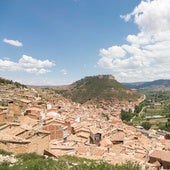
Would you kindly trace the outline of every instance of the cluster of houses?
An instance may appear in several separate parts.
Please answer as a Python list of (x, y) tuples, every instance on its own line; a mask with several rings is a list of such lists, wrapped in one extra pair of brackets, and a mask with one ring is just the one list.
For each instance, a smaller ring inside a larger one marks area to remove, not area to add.
[[(21, 153), (27, 153), (34, 152), (41, 155), (55, 156), (55, 157), (67, 154), (94, 159), (101, 159), (114, 164), (117, 163), (122, 163), (128, 160), (138, 162), (144, 166), (159, 168), (162, 167), (166, 169), (170, 169), (170, 141), (168, 137), (168, 133), (164, 134), (159, 134), (153, 130), (147, 131), (147, 134), (135, 127), (124, 124), (121, 120), (119, 116), (121, 109), (134, 109), (134, 103), (120, 103), (118, 102), (110, 104), (104, 103), (103, 107), (98, 108), (94, 105), (81, 105), (70, 101), (60, 96), (56, 95), (52, 97), (44, 91), (41, 93), (33, 89), (12, 89), (8, 87), (3, 87), (1, 93), (0, 100), (7, 105), (0, 105), (0, 148), (16, 154)], [(106, 120), (105, 114), (108, 116)]]

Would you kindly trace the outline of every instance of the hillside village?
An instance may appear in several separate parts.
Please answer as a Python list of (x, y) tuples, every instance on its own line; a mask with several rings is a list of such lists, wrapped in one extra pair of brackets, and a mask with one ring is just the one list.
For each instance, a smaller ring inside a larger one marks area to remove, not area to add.
[(79, 104), (65, 98), (58, 94), (52, 93), (47, 90), (39, 88), (14, 88), (13, 85), (5, 85), (1, 84), (0, 93), (0, 148), (15, 154), (22, 153), (27, 153), (34, 152), (40, 155), (44, 155), (56, 157), (67, 154), (86, 158), (103, 160), (113, 164), (119, 163), (123, 163), (128, 160), (140, 163), (144, 168), (149, 167), (161, 167), (168, 169), (170, 168), (170, 139), (164, 137), (169, 135), (167, 134), (153, 130), (146, 131), (142, 129), (124, 124), (119, 116), (122, 109), (127, 110), (133, 110), (136, 104), (140, 103), (144, 99), (143, 96), (135, 102), (130, 101), (126, 102), (110, 101), (109, 103), (105, 102), (100, 103), (100, 107), (90, 104)]

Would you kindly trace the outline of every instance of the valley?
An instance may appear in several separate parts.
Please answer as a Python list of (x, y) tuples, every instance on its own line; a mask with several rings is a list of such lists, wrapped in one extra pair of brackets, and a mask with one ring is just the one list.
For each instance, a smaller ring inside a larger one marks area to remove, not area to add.
[[(165, 127), (169, 120), (169, 93), (165, 92), (159, 92), (159, 96), (156, 92), (147, 92), (141, 91), (137, 92), (126, 87), (118, 82), (111, 75), (100, 75), (85, 78), (66, 87), (39, 87), (19, 86), (14, 83), (9, 82), (0, 84), (1, 88), (0, 103), (0, 148), (16, 155), (21, 154), (35, 153), (39, 155), (43, 155), (57, 159), (63, 156), (68, 155), (84, 158), (97, 161), (103, 161), (112, 165), (119, 165), (124, 164), (128, 161), (139, 164), (140, 168), (157, 167), (156, 161), (160, 161), (160, 167), (168, 168), (170, 161), (170, 137), (169, 130), (160, 128), (161, 123)], [(159, 155), (167, 155), (166, 158), (161, 157), (161, 161)], [(148, 122), (150, 127), (148, 129)]]

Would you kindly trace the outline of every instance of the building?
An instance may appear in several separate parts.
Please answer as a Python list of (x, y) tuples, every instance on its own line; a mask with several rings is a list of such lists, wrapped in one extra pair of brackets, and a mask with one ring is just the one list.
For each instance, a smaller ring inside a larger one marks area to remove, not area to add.
[(152, 152), (149, 156), (149, 163), (152, 163), (159, 162), (161, 166), (165, 169), (170, 169), (170, 152), (168, 151), (156, 150)]
[(95, 128), (90, 128), (90, 143), (91, 143), (99, 145), (99, 141), (100, 142), (102, 138), (102, 134), (101, 129)]
[(34, 152), (40, 155), (42, 155), (44, 154), (44, 150), (49, 150), (49, 144), (50, 138), (49, 138), (50, 133), (46, 131), (34, 130), (32, 129), (30, 130), (23, 128), (18, 124), (14, 124), (10, 123), (12, 124), (7, 124), (0, 127), (0, 149), (7, 150), (5, 151), (11, 152), (15, 154), (24, 153), (29, 153)]

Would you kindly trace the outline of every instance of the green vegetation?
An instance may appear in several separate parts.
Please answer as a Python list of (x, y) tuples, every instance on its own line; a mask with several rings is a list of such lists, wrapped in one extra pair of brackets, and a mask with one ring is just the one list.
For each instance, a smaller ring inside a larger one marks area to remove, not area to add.
[(13, 82), (12, 80), (8, 80), (0, 77), (0, 84), (4, 84), (5, 85), (10, 84), (16, 86), (18, 88), (22, 87), (22, 88), (26, 87), (24, 88), (28, 87), (24, 85), (17, 82)]
[(88, 101), (92, 101), (107, 100), (113, 99), (124, 100), (128, 101), (131, 100), (135, 100), (140, 97), (140, 95), (133, 91), (129, 89), (120, 83), (115, 80), (113, 76), (109, 75), (101, 75), (97, 76), (94, 76), (86, 77), (72, 84), (72, 85), (59, 88), (56, 89), (56, 93), (62, 94), (64, 97), (72, 99), (72, 101), (80, 103), (84, 103)]
[(9, 106), (8, 105), (7, 101), (0, 101), (0, 106), (7, 107), (5, 106)]
[(148, 130), (151, 128), (151, 123), (147, 121), (146, 122), (142, 122), (141, 126), (145, 129)]
[(0, 150), (0, 155), (11, 155), (13, 153), (5, 151), (1, 149)]
[(170, 91), (154, 91), (142, 90), (141, 92), (145, 94), (146, 95), (146, 99), (138, 105), (135, 106), (135, 110), (134, 113), (123, 111), (121, 113), (121, 118), (125, 123), (134, 125), (134, 126), (138, 125), (142, 126), (146, 129), (152, 128), (155, 129), (159, 129), (163, 130), (170, 131)]
[(132, 113), (128, 111), (128, 112), (124, 110), (121, 110), (121, 112), (120, 116), (123, 122), (124, 121), (126, 123), (130, 122), (132, 118), (137, 114), (133, 113)]
[(121, 110), (121, 112), (120, 116), (122, 120), (123, 121), (128, 124), (131, 124), (132, 120), (132, 118), (137, 117), (138, 117), (138, 114), (142, 111), (143, 107), (147, 106), (148, 104), (147, 100), (142, 101), (139, 105), (135, 105), (135, 108), (133, 113), (130, 109), (129, 111)]
[(79, 158), (74, 156), (66, 156), (58, 157), (57, 159), (45, 158), (45, 156), (39, 156), (33, 153), (28, 153), (30, 154), (21, 154), (16, 156), (16, 157), (18, 160), (14, 165), (10, 164), (11, 163), (5, 161), (5, 162), (0, 163), (0, 169), (3, 170), (23, 170), (27, 169), (32, 170), (141, 170), (141, 168), (139, 165), (139, 164), (128, 162), (124, 163), (126, 164), (118, 165), (112, 165), (102, 161), (96, 161), (83, 158)]

